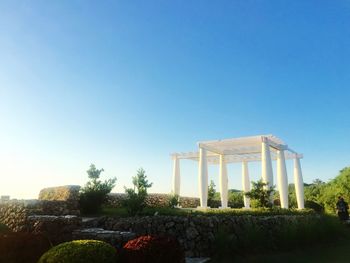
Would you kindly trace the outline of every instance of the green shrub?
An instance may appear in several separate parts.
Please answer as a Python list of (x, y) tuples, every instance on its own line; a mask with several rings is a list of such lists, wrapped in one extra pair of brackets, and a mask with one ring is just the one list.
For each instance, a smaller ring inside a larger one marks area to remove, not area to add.
[(116, 249), (107, 243), (102, 241), (92, 240), (74, 240), (76, 241), (66, 242), (58, 245), (52, 248), (43, 255), (37, 263), (101, 263), (99, 262), (108, 263), (113, 263), (117, 262), (117, 256)]
[(220, 226), (213, 243), (213, 247), (212, 256), (215, 262), (223, 262), (219, 260), (232, 258), (239, 253), (245, 254), (256, 253), (263, 253), (267, 251), (276, 251), (294, 249), (301, 249), (308, 245), (322, 242), (326, 243), (337, 239), (346, 233), (344, 225), (334, 216), (318, 215), (305, 215), (301, 217), (297, 217), (286, 220), (286, 218), (267, 218), (259, 223), (248, 219), (233, 231), (226, 226)]
[(48, 250), (51, 246), (48, 240), (44, 236), (35, 234), (25, 233), (6, 233), (0, 234), (0, 263), (24, 263), (22, 262), (30, 263), (36, 263), (42, 254)]
[(177, 207), (179, 204), (179, 197), (180, 199), (179, 195), (175, 194), (171, 194), (169, 197), (168, 203), (168, 207), (173, 208)]
[(267, 208), (272, 207), (271, 199), (275, 190), (274, 191), (274, 186), (268, 187), (268, 184), (262, 181), (263, 180), (258, 180), (260, 181), (254, 182), (252, 180), (252, 187), (251, 191), (244, 193), (247, 197), (251, 198), (251, 204), (256, 206), (251, 206), (254, 207), (263, 207)]
[(153, 183), (149, 183), (146, 176), (145, 171), (142, 167), (137, 171), (137, 175), (132, 178), (132, 181), (134, 188), (125, 188), (126, 198), (123, 203), (124, 206), (127, 210), (128, 214), (132, 216), (140, 214), (146, 206), (147, 189), (151, 187)]
[(141, 213), (146, 206), (145, 200), (147, 196), (147, 193), (145, 192), (141, 192), (137, 193), (132, 189), (128, 188), (130, 189), (125, 189), (126, 195), (127, 196), (125, 200), (123, 201), (123, 205), (126, 209), (128, 214), (129, 215), (133, 216), (141, 214)]
[(228, 205), (232, 208), (240, 208), (244, 207), (243, 193), (241, 192), (235, 192), (231, 191), (229, 192), (228, 201)]
[(103, 182), (99, 180), (100, 174), (105, 170), (101, 169), (96, 169), (95, 165), (91, 163), (89, 171), (87, 171), (89, 179), (90, 179), (85, 186), (81, 189), (80, 194), (80, 198), (79, 202), (81, 211), (84, 214), (95, 214), (100, 212), (102, 205), (106, 200), (108, 192), (109, 194), (115, 185), (116, 178), (108, 179)]
[(216, 186), (213, 180), (211, 180), (209, 185), (208, 188), (208, 192), (207, 205), (212, 208), (216, 208), (220, 205), (220, 201), (219, 201), (216, 199), (217, 193), (215, 188)]
[(232, 252), (237, 250), (236, 249), (237, 244), (238, 240), (237, 237), (232, 231), (229, 227), (223, 225), (221, 226), (220, 226), (216, 235), (215, 234), (215, 239), (212, 245), (212, 262), (232, 262)]
[(308, 200), (306, 200), (305, 203), (305, 208), (313, 209), (315, 212), (319, 213), (323, 213), (324, 211), (324, 207), (316, 202)]

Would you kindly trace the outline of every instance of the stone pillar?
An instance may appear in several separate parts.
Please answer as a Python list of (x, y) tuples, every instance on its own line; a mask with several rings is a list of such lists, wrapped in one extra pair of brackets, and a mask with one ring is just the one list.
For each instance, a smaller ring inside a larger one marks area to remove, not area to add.
[(200, 207), (202, 208), (206, 208), (207, 207), (208, 189), (208, 175), (206, 149), (200, 148), (199, 151), (199, 172), (198, 174), (199, 184)]
[(227, 208), (228, 206), (228, 183), (227, 168), (225, 160), (224, 155), (220, 155), (220, 179), (219, 177), (220, 185), (221, 203), (221, 207), (219, 208)]
[(269, 187), (273, 186), (273, 174), (271, 157), (269, 144), (267, 139), (266, 137), (262, 137), (262, 154), (261, 158), (262, 166), (262, 178), (263, 182), (267, 183)]
[[(242, 164), (242, 188), (244, 193), (250, 191), (250, 181), (249, 176), (248, 163), (245, 161), (243, 161)], [(250, 198), (245, 196), (243, 196), (244, 200), (244, 206), (247, 210), (248, 209), (250, 208)]]
[(298, 207), (298, 209), (304, 209), (304, 190), (302, 174), (300, 162), (300, 159), (296, 156), (295, 155), (294, 164), (294, 179), (296, 195)]
[(173, 158), (173, 178), (172, 193), (176, 195), (180, 195), (180, 165), (178, 157), (177, 156)]
[(278, 150), (277, 153), (277, 175), (278, 189), (280, 196), (280, 200), (281, 208), (288, 208), (288, 181), (286, 167), (285, 159), (284, 150)]

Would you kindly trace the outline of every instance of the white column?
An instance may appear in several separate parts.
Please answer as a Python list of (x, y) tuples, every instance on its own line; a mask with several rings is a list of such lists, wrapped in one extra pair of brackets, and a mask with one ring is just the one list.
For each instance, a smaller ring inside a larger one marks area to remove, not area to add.
[(227, 168), (225, 160), (224, 155), (220, 155), (220, 179), (219, 177), (220, 185), (221, 203), (221, 207), (219, 208), (227, 208), (228, 206), (228, 183)]
[(201, 208), (205, 208), (207, 207), (208, 187), (208, 177), (207, 164), (206, 149), (200, 148), (199, 151), (199, 172), (198, 176), (199, 182), (199, 188), (200, 202), (200, 206)]
[(273, 175), (271, 157), (270, 152), (270, 148), (266, 137), (262, 137), (262, 154), (261, 158), (262, 164), (262, 178), (263, 182), (267, 183), (269, 187), (273, 186)]
[[(248, 163), (245, 161), (243, 161), (242, 164), (242, 188), (244, 193), (250, 191), (250, 181), (249, 176)], [(248, 209), (249, 207), (250, 209), (250, 198), (245, 196), (243, 196), (244, 200), (244, 207)]]
[(304, 209), (304, 190), (302, 174), (300, 162), (300, 159), (296, 156), (295, 155), (294, 164), (294, 179), (296, 195), (298, 207), (298, 209)]
[(176, 195), (180, 195), (180, 166), (179, 159), (176, 157), (174, 157), (173, 160), (173, 178), (172, 193)]
[(284, 150), (278, 150), (277, 153), (277, 176), (278, 188), (280, 196), (280, 200), (281, 208), (288, 208), (288, 181), (286, 167), (285, 159)]

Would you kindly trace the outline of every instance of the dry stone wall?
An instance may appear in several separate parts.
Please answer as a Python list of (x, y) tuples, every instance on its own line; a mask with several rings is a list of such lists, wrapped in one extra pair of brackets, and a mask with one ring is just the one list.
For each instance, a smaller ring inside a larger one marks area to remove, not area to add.
[(28, 229), (28, 216), (39, 215), (59, 216), (70, 215), (79, 215), (79, 210), (72, 210), (70, 204), (65, 201), (58, 201), (36, 200), (13, 200), (6, 202), (0, 202), (0, 222), (8, 226), (11, 230), (16, 232), (25, 231)]
[(258, 227), (268, 229), (268, 235), (266, 238), (273, 238), (274, 234), (282, 228), (292, 222), (302, 223), (304, 221), (312, 219), (317, 221), (317, 216), (294, 215), (268, 216), (231, 216), (227, 215), (211, 216), (194, 215), (192, 216), (151, 216), (127, 218), (103, 217), (94, 221), (90, 221), (88, 227), (101, 227), (107, 230), (124, 231), (129, 231), (141, 235), (153, 234), (160, 235), (164, 234), (176, 237), (185, 250), (186, 256), (191, 257), (197, 257), (210, 256), (210, 254), (215, 236), (218, 232), (220, 227), (225, 227), (229, 232), (234, 234), (234, 237), (238, 242), (248, 234), (250, 227)]
[(67, 185), (65, 186), (51, 187), (42, 189), (39, 194), (39, 200), (52, 201), (64, 201), (66, 206), (70, 209), (68, 210), (74, 211), (73, 215), (74, 214), (79, 214), (79, 196), (80, 186), (78, 185)]
[(56, 244), (63, 242), (72, 240), (73, 236), (72, 235), (73, 231), (77, 230), (77, 229), (81, 228), (82, 219), (80, 217), (71, 215), (62, 216), (46, 215), (31, 215), (33, 216), (28, 216), (26, 225), (27, 227), (26, 231), (33, 233), (39, 233), (45, 235), (49, 239), (51, 243)]
[[(149, 193), (146, 199), (146, 202), (147, 206), (152, 207), (167, 207), (171, 196), (169, 194), (165, 194)], [(123, 193), (113, 193), (108, 195), (108, 197), (107, 202), (109, 206), (117, 208), (117, 207), (121, 207), (123, 205), (123, 201), (126, 199), (126, 195)], [(199, 198), (191, 197), (180, 197), (180, 200), (179, 205), (184, 208), (194, 208), (198, 207), (200, 203)]]

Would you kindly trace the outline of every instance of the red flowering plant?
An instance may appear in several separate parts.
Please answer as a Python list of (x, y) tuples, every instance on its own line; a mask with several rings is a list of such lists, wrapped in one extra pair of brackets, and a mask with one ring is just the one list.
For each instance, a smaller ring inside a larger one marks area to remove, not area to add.
[(181, 263), (185, 262), (184, 252), (178, 241), (174, 238), (166, 236), (153, 236), (147, 235), (129, 241), (124, 245), (122, 254), (123, 262), (130, 263), (156, 263), (160, 262), (175, 263)]

